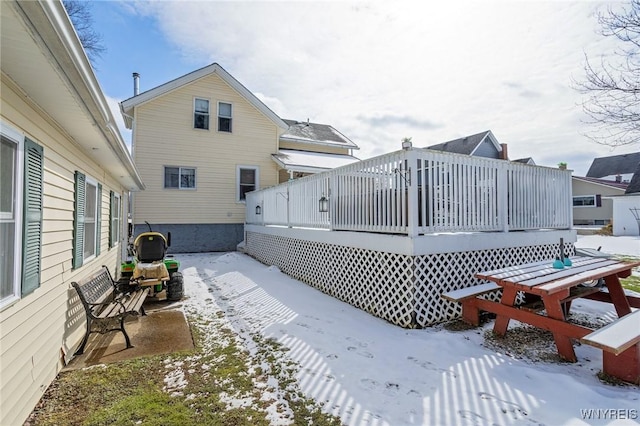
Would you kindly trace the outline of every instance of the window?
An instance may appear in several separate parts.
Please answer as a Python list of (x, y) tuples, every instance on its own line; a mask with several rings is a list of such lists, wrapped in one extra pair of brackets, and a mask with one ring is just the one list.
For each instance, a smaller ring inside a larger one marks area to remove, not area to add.
[(170, 167), (164, 166), (164, 188), (187, 189), (196, 189), (196, 168), (176, 167)]
[(18, 155), (21, 147), (19, 143), (11, 140), (3, 135), (1, 140), (0, 153), (0, 287), (0, 297), (3, 302), (7, 299), (18, 295), (19, 269), (15, 267), (20, 264), (20, 235), (21, 216), (19, 208), (21, 196), (18, 168)]
[(194, 128), (198, 129), (202, 129), (209, 130), (209, 100), (199, 98), (195, 98), (194, 103)]
[(601, 207), (601, 195), (588, 195), (586, 196), (573, 196), (573, 207)]
[(120, 194), (116, 194), (114, 191), (110, 191), (110, 215), (109, 248), (113, 247), (119, 243), (122, 223), (121, 222), (121, 199)]
[(232, 132), (232, 105), (229, 103), (218, 102), (218, 131), (225, 132)]
[(102, 185), (98, 183), (93, 179), (77, 171), (75, 175), (75, 196), (74, 231), (73, 254), (73, 268), (77, 268), (83, 265), (87, 261), (100, 254), (101, 216), (101, 207)]
[(0, 307), (5, 306), (15, 300), (32, 292), (40, 286), (42, 229), (43, 167), (44, 159), (42, 147), (2, 123), (0, 141)]
[(258, 189), (259, 185), (259, 171), (258, 167), (252, 166), (238, 166), (237, 173), (238, 190), (237, 197), (237, 201), (245, 201), (246, 197), (246, 193)]

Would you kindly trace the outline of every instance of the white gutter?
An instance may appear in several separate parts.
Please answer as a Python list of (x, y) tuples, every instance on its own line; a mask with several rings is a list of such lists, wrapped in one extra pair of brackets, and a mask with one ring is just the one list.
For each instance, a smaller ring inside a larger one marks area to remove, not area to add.
[[(16, 2), (17, 5), (27, 17), (31, 15), (29, 8), (33, 8), (37, 4), (45, 14), (53, 29), (57, 33), (62, 44), (89, 94), (92, 99), (86, 99), (77, 91), (78, 83), (75, 76), (70, 76), (65, 68), (60, 66), (70, 84), (75, 90), (78, 97), (83, 103), (103, 135), (109, 147), (128, 171), (138, 188), (142, 190), (145, 186), (126, 147), (125, 143), (118, 129), (114, 118), (79, 39), (62, 3), (54, 0), (40, 0), (36, 2)], [(95, 109), (100, 115), (94, 114)], [(91, 101), (91, 106), (86, 102)]]

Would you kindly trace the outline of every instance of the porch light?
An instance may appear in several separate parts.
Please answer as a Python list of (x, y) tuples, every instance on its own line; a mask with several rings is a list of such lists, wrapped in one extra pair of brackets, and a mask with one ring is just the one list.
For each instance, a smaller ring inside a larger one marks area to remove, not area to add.
[(260, 205), (256, 205), (255, 212), (256, 215), (261, 215), (261, 210), (262, 210)]
[(328, 198), (326, 198), (324, 194), (323, 194), (321, 198), (319, 200), (319, 212), (328, 212), (329, 210), (329, 202)]
[(412, 138), (410, 137), (406, 137), (402, 139), (402, 149), (405, 150), (412, 148)]

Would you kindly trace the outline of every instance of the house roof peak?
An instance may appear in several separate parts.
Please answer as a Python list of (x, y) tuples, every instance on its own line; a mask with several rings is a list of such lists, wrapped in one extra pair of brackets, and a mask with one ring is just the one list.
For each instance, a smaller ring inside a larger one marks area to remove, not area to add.
[(120, 103), (120, 108), (125, 121), (126, 128), (131, 128), (133, 123), (133, 112), (134, 108), (161, 96), (185, 86), (209, 75), (216, 74), (226, 83), (279, 127), (283, 129), (288, 129), (287, 124), (265, 104), (261, 101), (250, 91), (223, 68), (219, 64), (215, 62), (211, 64), (177, 78), (125, 100)]

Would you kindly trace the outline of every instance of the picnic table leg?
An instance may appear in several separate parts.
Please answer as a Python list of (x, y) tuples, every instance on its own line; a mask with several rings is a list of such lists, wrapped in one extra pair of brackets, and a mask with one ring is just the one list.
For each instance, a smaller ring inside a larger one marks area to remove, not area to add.
[[(554, 340), (557, 347), (559, 356), (564, 359), (570, 362), (576, 362), (577, 358), (575, 354), (574, 348), (570, 338), (558, 332), (550, 330), (553, 334)], [(543, 301), (548, 317), (556, 319), (564, 322), (566, 319), (562, 304), (557, 296), (545, 297), (543, 295)]]
[[(497, 315), (494, 326), (494, 333), (500, 336), (504, 336), (507, 330), (509, 323), (510, 318), (506, 315)], [(517, 294), (517, 290), (513, 288), (509, 287), (504, 287), (500, 303), (504, 305), (510, 306), (514, 306)]]
[(608, 289), (611, 300), (616, 310), (618, 317), (622, 317), (630, 313), (631, 313), (630, 305), (627, 299), (623, 289), (620, 283), (618, 276), (616, 274), (605, 277), (605, 283)]
[(640, 343), (632, 346), (621, 353), (617, 356), (607, 351), (603, 351), (603, 372), (609, 375), (631, 383), (640, 384)]
[(475, 326), (479, 326), (480, 322), (480, 310), (475, 302), (476, 298), (473, 298), (462, 301), (462, 317), (463, 321), (471, 325)]

